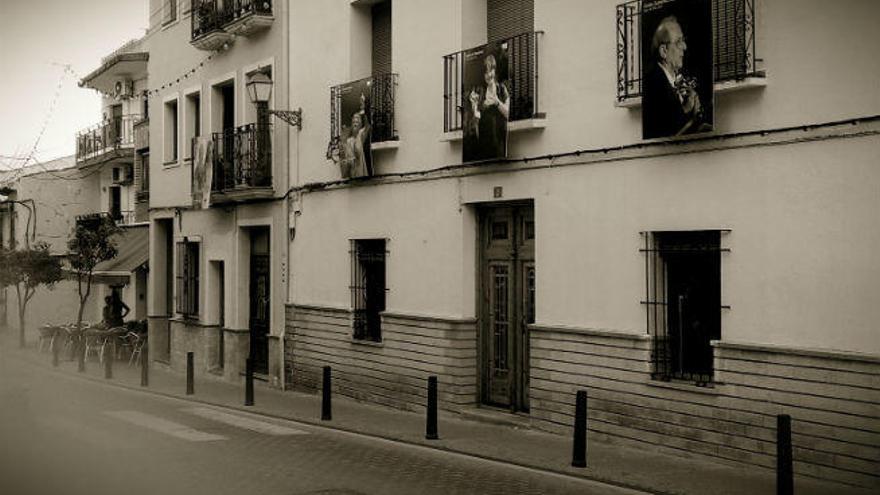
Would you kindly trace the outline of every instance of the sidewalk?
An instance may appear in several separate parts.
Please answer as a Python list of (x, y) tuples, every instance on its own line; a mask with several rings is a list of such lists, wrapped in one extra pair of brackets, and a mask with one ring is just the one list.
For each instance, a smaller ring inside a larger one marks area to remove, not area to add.
[[(506, 425), (491, 424), (465, 419), (454, 413), (439, 413), (439, 440), (425, 441), (425, 420), (424, 415), (361, 403), (339, 396), (333, 396), (333, 421), (320, 421), (321, 395), (272, 389), (260, 382), (255, 382), (255, 406), (244, 407), (244, 386), (231, 384), (209, 376), (196, 376), (194, 396), (185, 396), (185, 376), (156, 363), (151, 369), (148, 388), (140, 388), (140, 369), (120, 361), (113, 365), (113, 379), (105, 379), (102, 365), (96, 361), (88, 361), (86, 373), (77, 373), (77, 362), (62, 361), (57, 369), (52, 369), (50, 353), (38, 353), (33, 347), (22, 351), (7, 345), (6, 338), (0, 351), (13, 361), (120, 387), (169, 396), (391, 440), (429, 447), (571, 476), (587, 478), (653, 493), (698, 495), (707, 494), (775, 494), (775, 476), (773, 472), (750, 466), (739, 467), (686, 457), (675, 457), (588, 439), (588, 469), (571, 468), (572, 438)], [(798, 495), (827, 494), (865, 494), (869, 492), (805, 478), (795, 478), (795, 491)]]

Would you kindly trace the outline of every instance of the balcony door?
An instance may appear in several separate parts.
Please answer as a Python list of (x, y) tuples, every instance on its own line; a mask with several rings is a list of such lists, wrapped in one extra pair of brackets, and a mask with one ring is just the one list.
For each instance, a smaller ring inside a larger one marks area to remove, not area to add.
[(508, 408), (512, 411), (529, 411), (529, 343), (528, 324), (534, 323), (535, 307), (535, 262), (534, 251), (535, 229), (533, 207), (529, 204), (492, 207), (482, 210), (480, 216), (480, 310), (481, 400), (486, 404)]
[(268, 374), (268, 350), (270, 295), (270, 231), (268, 227), (257, 227), (250, 229), (250, 280), (249, 287), (250, 315), (249, 319), (250, 337), (250, 343), (249, 356), (255, 372)]

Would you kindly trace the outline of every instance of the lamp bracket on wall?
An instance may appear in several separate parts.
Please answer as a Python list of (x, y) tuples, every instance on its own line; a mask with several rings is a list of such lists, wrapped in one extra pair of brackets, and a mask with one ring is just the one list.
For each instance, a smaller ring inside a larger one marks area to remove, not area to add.
[(297, 127), (300, 130), (302, 130), (302, 109), (298, 108), (297, 110), (269, 110), (269, 115), (274, 115), (284, 121), (289, 125)]

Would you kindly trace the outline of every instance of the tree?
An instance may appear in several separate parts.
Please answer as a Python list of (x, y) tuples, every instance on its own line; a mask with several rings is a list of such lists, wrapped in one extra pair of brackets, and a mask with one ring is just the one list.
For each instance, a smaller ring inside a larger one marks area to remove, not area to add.
[(94, 267), (101, 262), (115, 258), (118, 253), (114, 236), (122, 231), (108, 214), (93, 214), (78, 218), (71, 238), (68, 242), (69, 255), (68, 260), (71, 268), (76, 275), (79, 300), (79, 307), (77, 317), (77, 332), (82, 331), (82, 318), (85, 306), (91, 293)]
[(62, 280), (64, 276), (61, 263), (58, 258), (51, 255), (48, 244), (40, 242), (32, 248), (30, 246), (20, 250), (0, 250), (0, 287), (14, 286), (16, 291), (19, 322), (19, 347), (25, 347), (26, 310), (29, 303), (40, 285), (45, 285), (51, 289), (57, 281)]

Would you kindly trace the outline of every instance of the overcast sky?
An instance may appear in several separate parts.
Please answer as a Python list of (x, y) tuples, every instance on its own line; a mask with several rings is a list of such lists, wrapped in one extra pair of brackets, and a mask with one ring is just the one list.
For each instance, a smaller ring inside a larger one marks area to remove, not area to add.
[[(15, 168), (23, 162), (9, 157), (27, 156), (33, 147), (48, 114), (52, 100), (64, 71), (58, 64), (69, 64), (80, 77), (100, 66), (100, 59), (131, 39), (143, 36), (147, 23), (148, 2), (144, 0), (0, 0), (0, 168)], [(35, 154), (38, 160), (43, 161), (75, 153), (74, 135), (77, 131), (99, 121), (101, 117), (99, 95), (94, 91), (78, 87), (76, 76), (66, 75), (55, 107)]]

